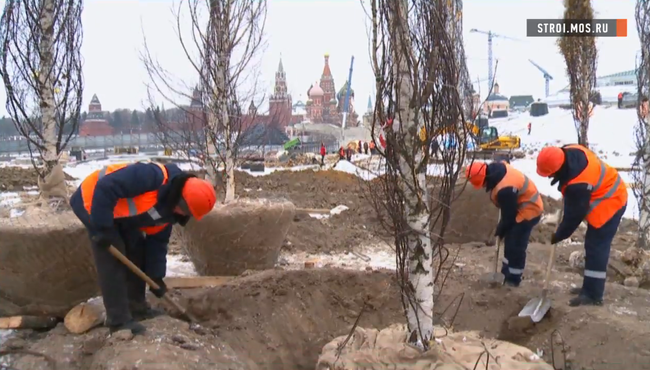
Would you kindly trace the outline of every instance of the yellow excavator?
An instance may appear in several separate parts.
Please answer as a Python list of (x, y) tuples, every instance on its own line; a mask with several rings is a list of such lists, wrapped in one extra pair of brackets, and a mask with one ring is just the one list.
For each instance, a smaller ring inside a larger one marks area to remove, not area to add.
[[(476, 141), (480, 150), (486, 151), (505, 150), (519, 149), (521, 146), (521, 138), (515, 135), (500, 136), (496, 127), (490, 126), (485, 118), (485, 122), (478, 122), (474, 124), (469, 121), (465, 123), (465, 129)], [(452, 127), (447, 127), (439, 129), (434, 136), (435, 137), (447, 134)], [(422, 127), (419, 133), (420, 139), (425, 142), (426, 139), (426, 131), (424, 127)]]

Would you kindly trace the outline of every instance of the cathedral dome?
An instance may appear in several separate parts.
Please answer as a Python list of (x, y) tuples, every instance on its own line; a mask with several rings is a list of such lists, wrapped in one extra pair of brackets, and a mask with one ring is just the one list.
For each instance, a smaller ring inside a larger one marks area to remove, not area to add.
[(322, 88), (316, 83), (309, 91), (308, 93), (310, 98), (317, 97), (322, 97), (324, 94), (324, 92)]

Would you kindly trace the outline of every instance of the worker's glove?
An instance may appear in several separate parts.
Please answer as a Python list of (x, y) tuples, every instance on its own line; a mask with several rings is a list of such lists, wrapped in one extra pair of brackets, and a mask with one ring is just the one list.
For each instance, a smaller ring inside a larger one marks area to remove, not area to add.
[(156, 297), (161, 298), (166, 294), (167, 290), (166, 284), (164, 282), (162, 278), (158, 278), (156, 279), (152, 279), (159, 287), (159, 289), (155, 289), (152, 287), (149, 288), (150, 290)]
[(98, 247), (102, 249), (108, 249), (113, 243), (113, 234), (112, 230), (108, 229), (106, 230), (101, 230), (94, 236), (92, 238), (93, 243)]
[(192, 216), (181, 215), (175, 214), (174, 216), (176, 221), (180, 226), (184, 227), (189, 221), (191, 217)]
[(553, 245), (558, 243), (559, 242), (560, 242), (557, 237), (555, 233), (551, 236), (551, 244)]

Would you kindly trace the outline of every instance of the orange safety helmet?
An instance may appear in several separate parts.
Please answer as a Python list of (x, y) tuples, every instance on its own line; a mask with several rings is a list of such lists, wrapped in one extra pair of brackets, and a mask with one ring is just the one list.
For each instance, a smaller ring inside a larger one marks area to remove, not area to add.
[(476, 189), (480, 189), (483, 185), (486, 177), (487, 164), (483, 162), (474, 162), (468, 166), (466, 170), (466, 177), (469, 181)]
[(182, 190), (182, 198), (191, 216), (198, 220), (200, 220), (211, 211), (216, 203), (216, 193), (212, 184), (208, 181), (194, 177), (187, 180)]
[(539, 152), (537, 159), (537, 172), (540, 176), (545, 177), (549, 177), (558, 172), (564, 163), (565, 159), (565, 155), (563, 150), (561, 148), (553, 146), (545, 147)]

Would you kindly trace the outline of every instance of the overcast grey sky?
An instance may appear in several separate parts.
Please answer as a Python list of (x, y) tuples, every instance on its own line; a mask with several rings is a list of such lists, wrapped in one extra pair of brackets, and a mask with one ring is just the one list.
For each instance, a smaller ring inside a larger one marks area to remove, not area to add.
[[(97, 94), (106, 111), (119, 108), (140, 109), (146, 106), (147, 92), (145, 85), (147, 77), (140, 58), (145, 34), (152, 50), (165, 67), (180, 79), (191, 81), (194, 77), (177, 39), (172, 10), (179, 0), (86, 0), (83, 14), (84, 42), (83, 46), (85, 86), (84, 107), (88, 104), (93, 94)], [(311, 83), (320, 78), (323, 66), (323, 54), (330, 53), (330, 64), (338, 90), (347, 78), (351, 55), (356, 56), (351, 86), (356, 91), (356, 112), (364, 112), (374, 84), (368, 53), (367, 21), (359, 0), (270, 0), (266, 29), (267, 45), (261, 64), (261, 85), (270, 93), (275, 72), (281, 54), (293, 100), (306, 99), (306, 92)], [(526, 18), (561, 18), (563, 11), (563, 0), (465, 0), (464, 5), (464, 36), (470, 71), (473, 79), (487, 77), (487, 36), (468, 33), (473, 28), (522, 39), (522, 42), (495, 39), (494, 54), (499, 61), (497, 81), (505, 95), (528, 94), (543, 98), (544, 81), (541, 73), (527, 61), (530, 57), (556, 78), (551, 83), (551, 91), (559, 90), (567, 84), (564, 69), (564, 63), (553, 38), (526, 38)], [(603, 75), (631, 69), (635, 66), (634, 60), (639, 44), (634, 17), (634, 0), (593, 0), (598, 18), (625, 18), (629, 20), (627, 38), (602, 38), (598, 40), (599, 55), (598, 74)], [(4, 104), (0, 109), (0, 114), (6, 114)], [(5, 95), (2, 89), (0, 99), (5, 102)], [(480, 90), (486, 91), (485, 84)]]

